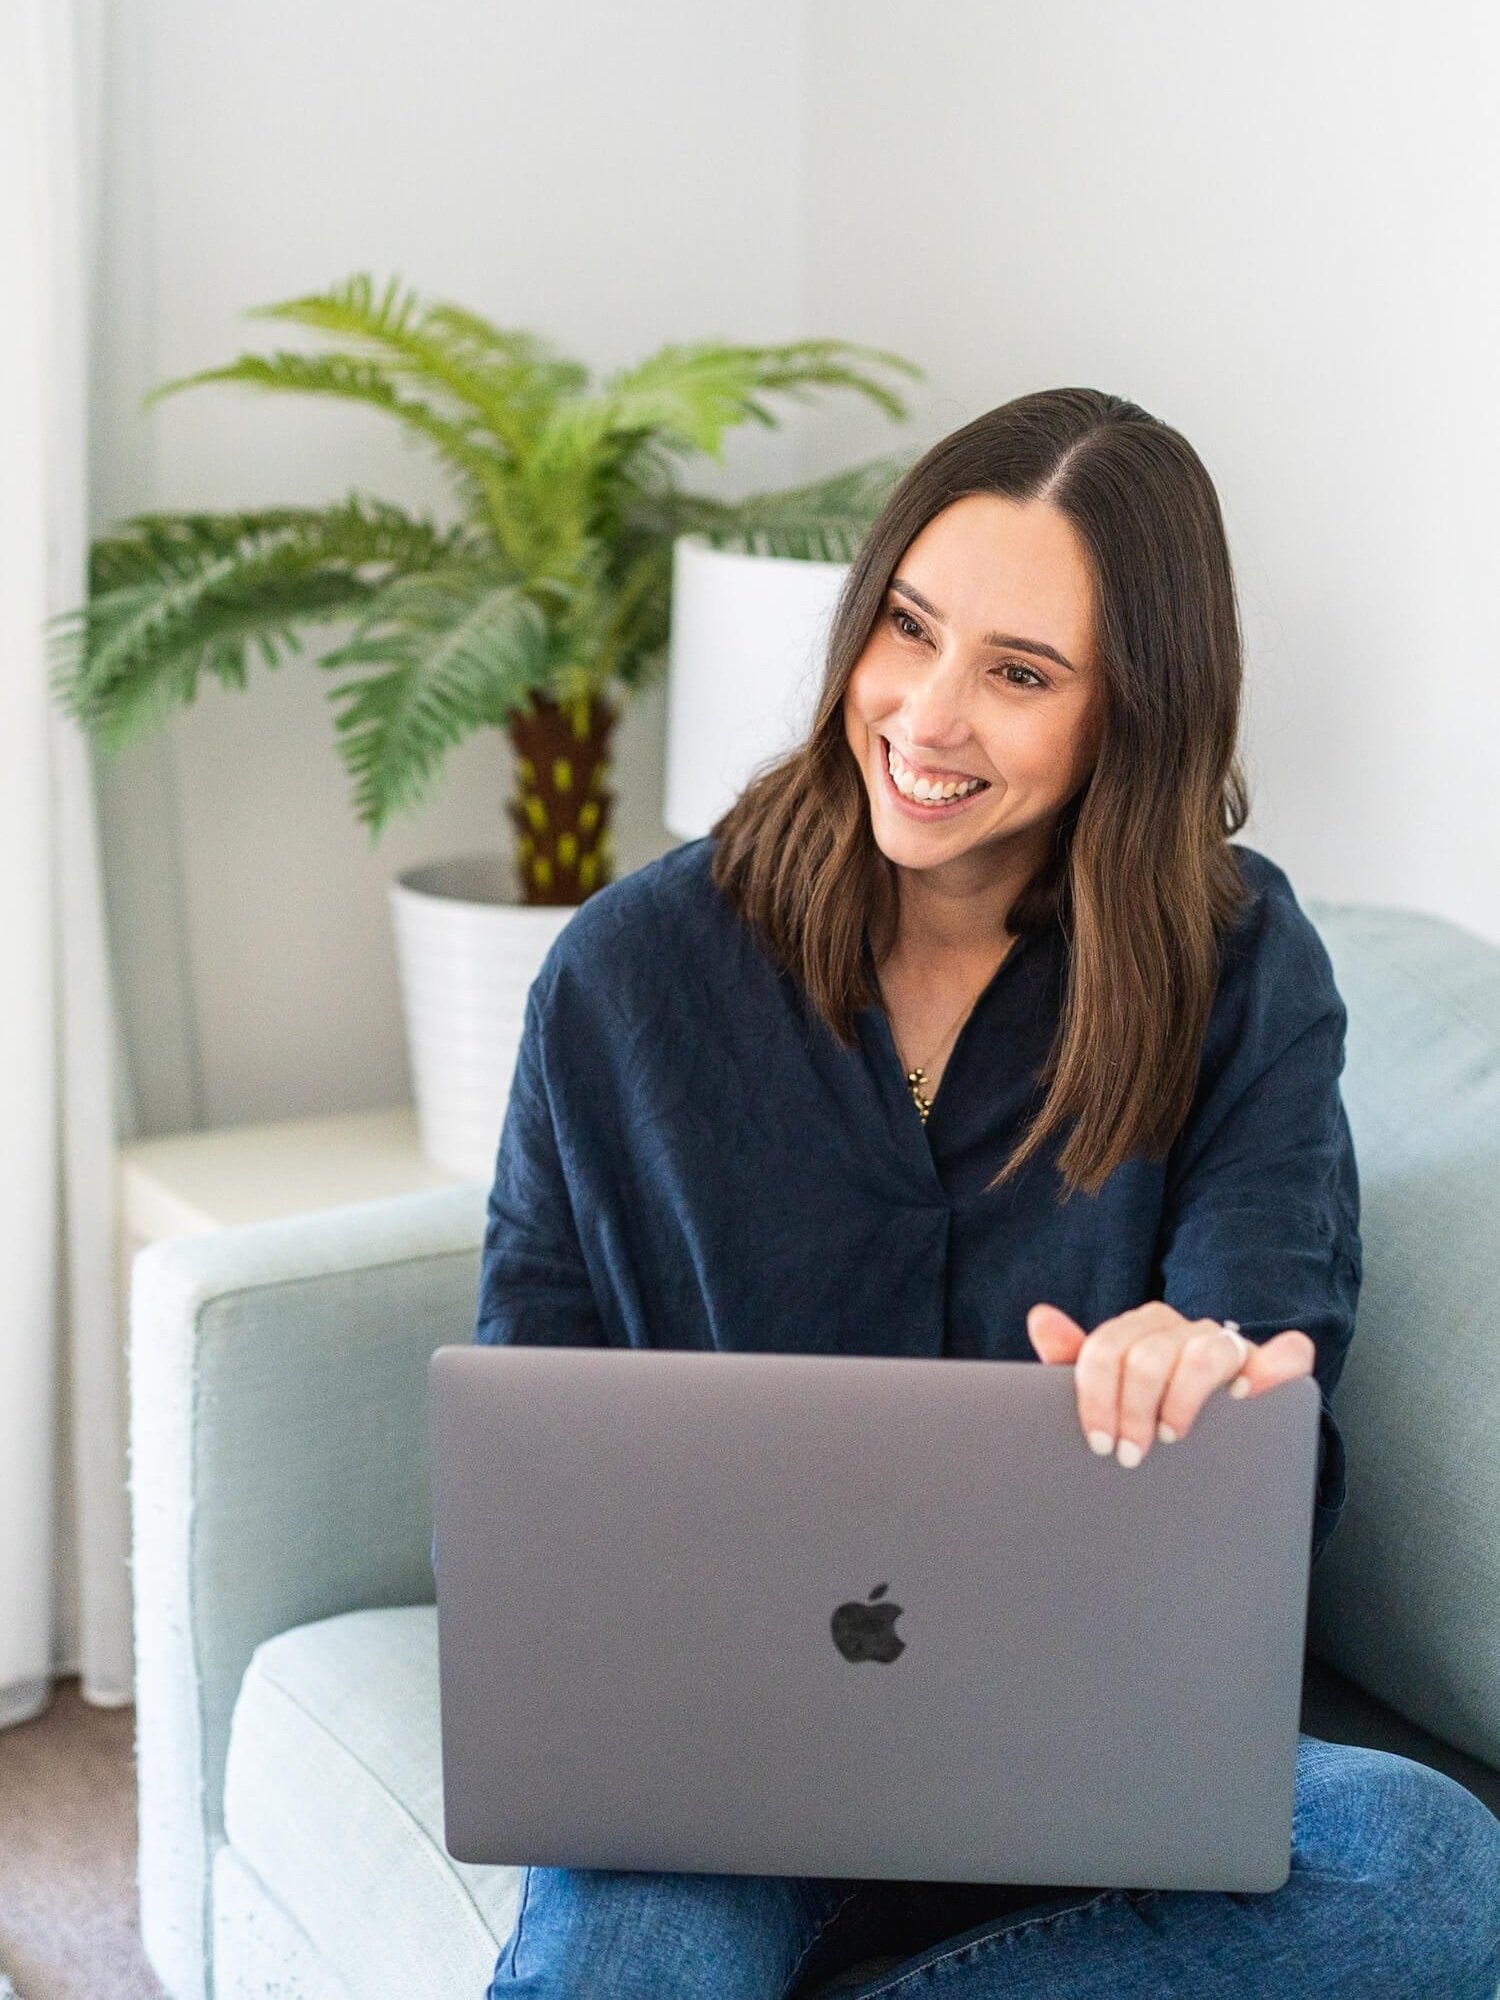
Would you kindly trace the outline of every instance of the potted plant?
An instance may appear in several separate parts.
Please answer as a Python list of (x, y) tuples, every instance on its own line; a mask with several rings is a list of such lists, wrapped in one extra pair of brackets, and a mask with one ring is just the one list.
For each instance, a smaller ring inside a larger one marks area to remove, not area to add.
[(243, 688), (252, 644), (271, 668), (302, 647), (298, 626), (351, 618), (353, 634), (316, 663), (353, 672), (328, 692), (357, 815), (376, 839), (393, 814), (418, 807), (449, 750), (483, 727), (505, 730), (515, 751), (511, 850), (408, 869), (391, 886), (423, 1153), (454, 1172), (488, 1175), (531, 981), (556, 932), (584, 899), (612, 879), (610, 739), (622, 702), (665, 671), (674, 540), (689, 532), (718, 547), (847, 562), (907, 462), (880, 458), (810, 485), (730, 503), (678, 490), (672, 461), (704, 452), (721, 461), (724, 430), (748, 418), (775, 427), (765, 396), (845, 386), (898, 418), (907, 410), (862, 362), (921, 376), (917, 366), (889, 352), (821, 338), (782, 345), (671, 344), (591, 390), (587, 370), (529, 332), (499, 328), (478, 314), (357, 275), (327, 291), (249, 310), (336, 337), (336, 352), (253, 355), (158, 386), (145, 402), (209, 381), (349, 399), (380, 409), (430, 445), (452, 480), (459, 520), (447, 527), (357, 493), (324, 507), (137, 515), (91, 546), (88, 601), (54, 620), (52, 684), (58, 701), (110, 755), (194, 700), (202, 673)]

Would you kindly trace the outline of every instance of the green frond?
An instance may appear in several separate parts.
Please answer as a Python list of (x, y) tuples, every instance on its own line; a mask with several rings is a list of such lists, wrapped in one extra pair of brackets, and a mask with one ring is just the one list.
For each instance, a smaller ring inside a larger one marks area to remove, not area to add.
[(89, 590), (96, 597), (129, 584), (148, 581), (195, 552), (224, 554), (249, 536), (274, 532), (304, 518), (306, 509), (287, 508), (244, 512), (170, 514), (163, 512), (137, 514), (122, 525), (126, 529), (94, 539), (89, 553)]
[(895, 393), (854, 364), (862, 358), (921, 375), (916, 366), (884, 351), (832, 340), (816, 340), (771, 347), (715, 343), (669, 344), (641, 363), (608, 379), (602, 399), (608, 412), (610, 429), (625, 434), (655, 434), (667, 449), (704, 452), (720, 459), (723, 430), (748, 417), (773, 427), (777, 418), (758, 398), (756, 391), (802, 392), (813, 387), (847, 387), (860, 391), (895, 419), (907, 416), (906, 407)]
[(855, 364), (856, 360), (877, 362), (917, 380), (926, 379), (922, 368), (893, 352), (830, 339), (813, 339), (755, 350), (762, 358), (761, 388), (782, 390), (806, 401), (807, 387), (846, 387), (862, 393), (895, 420), (903, 421), (909, 413), (901, 399)]
[(660, 536), (670, 541), (683, 534), (697, 534), (714, 547), (763, 555), (848, 563), (912, 460), (896, 455), (874, 459), (806, 485), (731, 502), (678, 490), (636, 492), (621, 517), (617, 531), (620, 538)]
[(851, 562), (888, 498), (913, 461), (894, 456), (869, 461), (827, 478), (784, 491), (746, 498), (695, 529), (713, 546), (761, 555), (843, 563)]
[(701, 346), (695, 349), (669, 348), (613, 382), (602, 395), (573, 397), (557, 404), (547, 416), (518, 475), (532, 515), (547, 522), (546, 560), (550, 568), (563, 569), (578, 561), (591, 538), (608, 533), (619, 497), (630, 492), (637, 475), (667, 484), (669, 454), (718, 449), (721, 432), (743, 414), (752, 372), (743, 358), (721, 347)]
[(61, 704), (110, 755), (153, 732), (171, 712), (194, 702), (202, 673), (210, 673), (229, 688), (247, 685), (246, 650), (253, 643), (269, 667), (281, 665), (281, 653), (302, 651), (292, 621), (319, 622), (351, 614), (370, 598), (375, 586), (347, 577), (316, 575), (261, 584), (237, 602), (202, 601), (197, 605), (190, 638), (177, 637), (169, 618), (155, 625), (150, 656), (135, 655), (131, 671), (108, 678), (79, 665), (85, 652), (117, 659), (153, 625), (161, 593), (143, 588), (117, 593), (59, 624), (50, 637), (52, 687)]
[(668, 344), (644, 361), (609, 378), (599, 401), (601, 431), (612, 431), (624, 436), (655, 437), (658, 448), (687, 454), (698, 450), (721, 459), (723, 432), (754, 410), (753, 391), (759, 380), (758, 350), (709, 343)]
[(462, 563), (391, 581), (367, 606), (352, 641), (321, 658), (324, 668), (369, 664), (380, 671), (331, 691), (328, 699), (345, 705), (337, 720), (341, 755), (354, 780), (356, 814), (377, 835), (394, 812), (422, 803), (431, 777), (448, 751), (481, 726), (504, 726), (533, 690), (550, 682), (555, 651), (546, 613), (522, 587), (490, 566)]
[(619, 439), (619, 454), (616, 479), (613, 483), (613, 495), (621, 507), (633, 504), (639, 499), (658, 496), (666, 498), (678, 495), (677, 474), (671, 452), (654, 436), (637, 437), (622, 434)]
[(450, 555), (464, 531), (440, 531), (387, 505), (353, 496), (324, 510), (280, 509), (238, 514), (139, 515), (126, 524), (130, 532), (100, 539), (91, 553), (92, 594), (83, 606), (49, 621), (50, 683), (60, 705), (112, 752), (157, 726), (170, 709), (191, 703), (204, 670), (231, 686), (245, 685), (245, 644), (255, 640), (269, 665), (278, 665), (277, 646), (299, 650), (291, 629), (298, 623), (336, 618), (363, 608), (378, 586), (360, 573), (368, 567), (422, 569)]
[(236, 512), (143, 512), (127, 519), (121, 532), (95, 539), (90, 550), (90, 584), (94, 592), (154, 576), (169, 568), (186, 576), (198, 560), (250, 551), (252, 547), (300, 550), (310, 559), (426, 568), (465, 544), (464, 528), (444, 529), (380, 499), (351, 492), (342, 500), (320, 508), (288, 507)]
[(425, 306), (416, 293), (392, 278), (377, 301), (371, 276), (361, 272), (329, 290), (250, 309), (247, 317), (280, 319), (368, 345), (390, 357), (389, 366), (427, 388), (438, 387), (479, 418), (484, 427), (514, 461), (523, 458), (539, 421), (557, 400), (587, 381), (587, 372), (576, 363), (556, 356), (548, 343), (528, 331), (500, 329), (477, 314), (452, 305)]
[(895, 370), (913, 380), (925, 380), (925, 372), (919, 365), (894, 351), (824, 337), (786, 343), (759, 351), (770, 356), (783, 359), (799, 367), (806, 363), (849, 357), (859, 357)]
[(745, 504), (675, 490), (634, 492), (620, 517), (620, 535), (659, 536), (669, 541), (684, 533), (701, 533), (713, 540), (716, 546), (730, 546), (734, 537), (742, 533), (741, 510)]
[(422, 400), (404, 396), (381, 365), (345, 355), (309, 355), (280, 350), (269, 356), (242, 355), (235, 362), (168, 381), (151, 390), (143, 400), (145, 406), (188, 387), (211, 383), (238, 383), (270, 391), (324, 395), (362, 403), (380, 409), (430, 441), (450, 463), (477, 474), (493, 461), (493, 452), (474, 440), (468, 427), (446, 417)]
[(639, 657), (665, 650), (670, 634), (670, 607), (673, 558), (671, 542), (651, 537), (631, 551), (631, 538), (625, 537), (618, 552), (625, 558), (617, 566), (609, 599), (609, 612), (595, 664), (601, 686), (614, 677), (631, 686)]
[(558, 400), (587, 388), (590, 379), (589, 370), (574, 359), (557, 355), (546, 342), (523, 330), (500, 329), (479, 315), (454, 304), (438, 302), (426, 309), (426, 325), (447, 339), (454, 353), (473, 365), (510, 370), (516, 403), (535, 413), (543, 412)]

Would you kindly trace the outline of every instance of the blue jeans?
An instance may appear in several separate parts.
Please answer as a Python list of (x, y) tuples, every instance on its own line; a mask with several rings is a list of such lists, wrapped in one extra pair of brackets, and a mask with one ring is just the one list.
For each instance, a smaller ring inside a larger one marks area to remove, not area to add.
[(1325, 1742), (1304, 1734), (1299, 1738), (1290, 1879), (1266, 1894), (961, 1884), (528, 1867), (516, 1925), (501, 1951), (487, 2000), (794, 2000), (853, 1965), (889, 1956), (890, 1966), (838, 1991), (840, 2000), (1021, 2000), (1440, 2000), (1495, 2000), (1500, 1978), (1500, 1819), (1458, 1782), (1404, 1756)]

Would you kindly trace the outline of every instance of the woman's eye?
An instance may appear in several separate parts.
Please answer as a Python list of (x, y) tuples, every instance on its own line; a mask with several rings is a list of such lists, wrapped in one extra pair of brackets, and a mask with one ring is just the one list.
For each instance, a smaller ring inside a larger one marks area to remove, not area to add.
[[(991, 670), (1000, 675), (1008, 675), (1016, 673), (1028, 676), (1026, 680), (1019, 682), (1012, 681), (1010, 685), (1031, 688), (1045, 689), (1049, 684), (1044, 677), (1029, 667), (1016, 662), (1009, 662)], [(922, 628), (915, 619), (900, 607), (891, 608), (889, 616), (899, 634), (905, 638), (921, 640), (924, 636)]]

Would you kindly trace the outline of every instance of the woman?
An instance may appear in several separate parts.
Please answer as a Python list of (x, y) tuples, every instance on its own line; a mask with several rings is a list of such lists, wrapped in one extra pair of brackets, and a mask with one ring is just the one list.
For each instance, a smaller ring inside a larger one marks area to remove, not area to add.
[[(1356, 1166), (1338, 1086), (1346, 1018), (1325, 950), (1276, 864), (1228, 840), (1248, 816), (1236, 747), (1242, 656), (1230, 563), (1213, 484), (1183, 437), (1124, 399), (1071, 388), (1017, 399), (939, 441), (901, 481), (850, 569), (831, 632), (824, 686), (807, 742), (752, 782), (711, 832), (591, 897), (559, 937), (533, 986), (490, 1199), (476, 1337), (481, 1340), (1032, 1359), (1074, 1365), (1081, 1429), (1127, 1476), (1153, 1448), (1171, 1449), (1215, 1390), (1252, 1395), (1311, 1371), (1324, 1399), (1311, 1548), (1317, 1557), (1343, 1505), (1343, 1446), (1327, 1404), (1351, 1337), (1361, 1273)], [(1300, 1738), (1290, 1880), (1271, 1895), (528, 1868), (490, 1995), (785, 2000), (868, 1960), (849, 1999), (987, 2000), (994, 1995), (1492, 1999), (1500, 1970), (1500, 1821), (1456, 1782), (1404, 1758)]]

